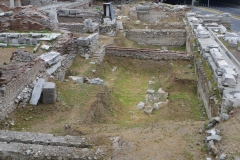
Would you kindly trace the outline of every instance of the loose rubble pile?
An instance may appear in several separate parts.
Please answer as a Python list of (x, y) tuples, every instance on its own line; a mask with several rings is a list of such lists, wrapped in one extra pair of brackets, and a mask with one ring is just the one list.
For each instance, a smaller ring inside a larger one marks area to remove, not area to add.
[(18, 50), (14, 52), (13, 53), (10, 59), (11, 63), (25, 63), (32, 62), (36, 57), (36, 55), (34, 55), (28, 52), (22, 50)]
[[(146, 96), (145, 103), (143, 102), (141, 102), (135, 107), (139, 110), (143, 109), (146, 114), (151, 114), (153, 110), (157, 110), (164, 106), (168, 104), (168, 93), (162, 90), (162, 88), (159, 88), (157, 92), (154, 92), (156, 91), (152, 89), (148, 89), (147, 92)], [(149, 81), (149, 83), (154, 83), (153, 81)]]
[[(207, 126), (208, 131), (207, 129), (206, 132), (205, 129), (204, 122), (200, 130), (200, 132), (201, 134), (205, 132), (206, 133), (206, 137), (205, 141), (207, 145), (207, 150), (210, 154), (208, 155), (215, 157), (219, 160), (227, 160), (227, 156), (228, 155), (224, 154), (223, 146), (222, 148), (220, 141), (221, 143), (222, 138), (220, 130), (217, 129), (217, 125), (222, 121), (225, 120), (218, 117), (213, 117), (209, 122)], [(207, 158), (207, 160), (211, 160), (211, 158)]]

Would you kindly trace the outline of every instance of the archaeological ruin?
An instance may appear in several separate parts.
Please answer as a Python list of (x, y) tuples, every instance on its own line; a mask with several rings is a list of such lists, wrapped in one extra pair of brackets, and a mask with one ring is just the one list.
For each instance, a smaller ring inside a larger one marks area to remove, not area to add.
[(85, 160), (110, 159), (116, 160), (129, 159), (191, 160), (238, 160), (240, 156), (239, 122), (240, 118), (240, 77), (240, 34), (230, 29), (233, 18), (240, 19), (228, 13), (205, 14), (200, 11), (194, 11), (194, 6), (180, 5), (171, 5), (164, 1), (159, 2), (128, 0), (99, 1), (83, 0), (2, 0), (0, 4), (0, 142), (0, 159), (7, 160), (13, 160), (50, 159), (54, 160), (81, 159)]

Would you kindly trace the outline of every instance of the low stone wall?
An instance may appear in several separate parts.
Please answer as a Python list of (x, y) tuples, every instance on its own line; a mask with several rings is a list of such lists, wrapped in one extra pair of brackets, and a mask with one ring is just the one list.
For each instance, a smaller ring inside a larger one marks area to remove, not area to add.
[(232, 17), (231, 14), (227, 13), (223, 13), (222, 15), (215, 14), (209, 15), (202, 15), (196, 18), (201, 18), (204, 23), (215, 23), (213, 22), (224, 25), (225, 27), (230, 28), (231, 26)]
[(70, 54), (66, 54), (65, 53), (64, 58), (61, 62), (61, 65), (55, 73), (53, 73), (54, 77), (59, 80), (62, 81), (65, 79), (65, 76), (68, 69), (72, 64), (73, 63), (76, 56), (77, 55), (73, 52), (68, 53)]
[(177, 59), (185, 60), (189, 60), (193, 57), (185, 53), (181, 52), (176, 52), (166, 51), (156, 50), (142, 49), (126, 48), (110, 47), (106, 47), (106, 54), (115, 56), (126, 57), (137, 58), (144, 59), (161, 60), (179, 60)]
[(212, 83), (208, 79), (206, 75), (205, 71), (202, 66), (203, 65), (201, 60), (194, 60), (196, 61), (195, 64), (196, 72), (197, 76), (197, 80), (198, 84), (197, 84), (199, 100), (200, 99), (202, 100), (205, 107), (208, 118), (214, 117), (218, 115), (219, 109), (219, 107), (214, 105), (213, 96), (214, 95), (212, 87)]
[(144, 45), (158, 45), (163, 46), (161, 45), (168, 46), (181, 46), (185, 44), (186, 40), (186, 30), (184, 29), (163, 29), (159, 30), (141, 29), (132, 29), (134, 30), (126, 31), (126, 36), (127, 38), (136, 42), (139, 44)]
[(70, 14), (71, 9), (68, 9), (65, 13), (67, 14), (58, 14), (58, 19), (59, 23), (83, 23), (84, 20), (89, 18), (92, 19), (93, 22), (99, 22), (97, 23), (101, 22), (102, 18), (102, 13), (100, 12), (84, 11), (80, 11), (76, 13)]
[(89, 140), (84, 137), (74, 136), (63, 136), (55, 137), (51, 134), (36, 133), (24, 132), (4, 131), (0, 131), (0, 156), (2, 160), (15, 159), (23, 159), (27, 160), (38, 159), (76, 159), (80, 160), (87, 159), (101, 159), (104, 157), (98, 154), (95, 149), (93, 149), (91, 144), (90, 144)]
[(99, 32), (100, 34), (104, 34), (108, 33), (112, 31), (116, 31), (117, 29), (117, 23), (116, 23), (112, 25), (107, 25), (101, 24), (99, 27)]
[(59, 23), (59, 27), (61, 28), (65, 28), (69, 31), (74, 32), (79, 32), (83, 33), (84, 32), (83, 27), (84, 29), (84, 24), (82, 23)]
[[(4, 119), (6, 115), (12, 111), (15, 108), (14, 101), (17, 96), (25, 87), (33, 82), (40, 73), (45, 68), (44, 63), (41, 59), (38, 59), (32, 62), (21, 66), (17, 66), (15, 67), (15, 71), (8, 68), (9, 66), (3, 67), (1, 68), (0, 73), (1, 73), (0, 78), (0, 83), (1, 81), (0, 88), (0, 119)], [(4, 75), (5, 70), (9, 72), (5, 74)], [(15, 74), (13, 75), (11, 77), (11, 74)]]
[(159, 12), (158, 10), (150, 10), (147, 12), (137, 12), (137, 18), (142, 21), (149, 23), (153, 23), (157, 21), (158, 22), (165, 18), (166, 18), (167, 12), (162, 12), (164, 11)]
[(40, 7), (48, 5), (53, 3), (54, 0), (29, 0), (28, 3), (30, 5), (32, 5), (37, 8)]

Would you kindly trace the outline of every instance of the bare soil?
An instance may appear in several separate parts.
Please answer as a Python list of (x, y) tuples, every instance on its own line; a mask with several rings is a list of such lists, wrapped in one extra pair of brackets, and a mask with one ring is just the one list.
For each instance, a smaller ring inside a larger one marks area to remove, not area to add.
[[(103, 63), (97, 66), (89, 64), (89, 62), (79, 57), (76, 58), (74, 63), (69, 70), (68, 75), (72, 75), (98, 77), (102, 78), (106, 82), (107, 86), (101, 86), (85, 84), (79, 84), (70, 80), (62, 82), (56, 81), (57, 86), (58, 102), (53, 105), (48, 105), (40, 104), (36, 107), (28, 106), (24, 108), (18, 108), (4, 121), (1, 129), (6, 129), (22, 131), (49, 133), (56, 135), (84, 135), (91, 138), (96, 147), (100, 147), (105, 148), (106, 159), (111, 157), (113, 159), (143, 159), (166, 159), (170, 160), (174, 159), (185, 160), (205, 159), (206, 155), (206, 146), (202, 143), (203, 137), (198, 132), (202, 122), (207, 117), (203, 114), (203, 110), (197, 98), (196, 85), (196, 76), (193, 69), (186, 66), (194, 63), (190, 61), (155, 61), (123, 58), (106, 56)], [(136, 110), (136, 106), (140, 101), (144, 101), (146, 92), (149, 87), (156, 89), (160, 87), (169, 93), (169, 104), (155, 111), (150, 115), (144, 114), (142, 110)], [(112, 142), (108, 139), (120, 136), (121, 138), (120, 148), (116, 149), (109, 147)], [(155, 85), (148, 85), (149, 80), (155, 81)], [(112, 68), (117, 65), (117, 70), (113, 72)], [(97, 69), (96, 73), (92, 73), (91, 69)], [(14, 122), (13, 126), (8, 122)]]

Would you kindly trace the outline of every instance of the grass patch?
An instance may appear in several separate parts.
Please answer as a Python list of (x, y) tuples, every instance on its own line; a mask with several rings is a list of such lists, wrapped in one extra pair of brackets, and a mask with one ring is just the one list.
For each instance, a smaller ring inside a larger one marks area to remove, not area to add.
[[(189, 61), (155, 61), (135, 59), (128, 59), (120, 57), (106, 56), (102, 67), (99, 71), (97, 76), (105, 80), (109, 88), (112, 88), (113, 98), (116, 105), (122, 106), (122, 110), (124, 114), (120, 114), (116, 113), (117, 119), (115, 123), (126, 125), (144, 124), (153, 122), (164, 118), (176, 120), (181, 120), (188, 119), (199, 120), (200, 112), (198, 107), (199, 101), (197, 97), (196, 80), (196, 75), (191, 73), (193, 73), (195, 68), (187, 68)], [(145, 96), (148, 88), (156, 91), (160, 88), (169, 92), (169, 105), (162, 109), (154, 111), (152, 115), (148, 116), (145, 115), (142, 110), (136, 110), (136, 106), (140, 101), (145, 102)], [(112, 71), (113, 66), (117, 66), (117, 70), (113, 72)], [(182, 74), (183, 69), (187, 74)], [(149, 84), (149, 81), (153, 81), (153, 84)]]

